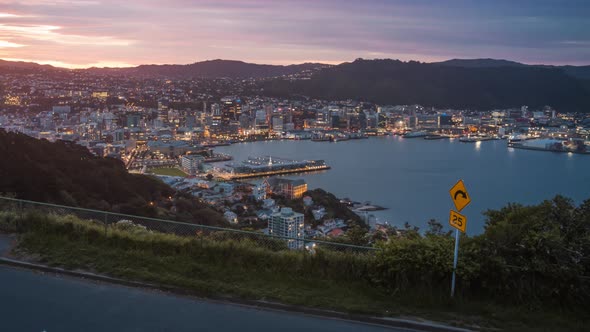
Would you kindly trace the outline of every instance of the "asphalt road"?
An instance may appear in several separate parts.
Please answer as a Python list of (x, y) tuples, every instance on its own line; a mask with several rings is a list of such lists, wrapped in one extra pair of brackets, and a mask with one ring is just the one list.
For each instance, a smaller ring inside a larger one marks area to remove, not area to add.
[(69, 277), (59, 276), (0, 266), (0, 331), (18, 332), (23, 331), (29, 332), (110, 331), (296, 331), (331, 331), (338, 332), (361, 331), (375, 332), (380, 331), (409, 331), (338, 320), (320, 318), (301, 314), (259, 309), (244, 306), (200, 300), (187, 297), (180, 297), (159, 292), (116, 285), (92, 282)]

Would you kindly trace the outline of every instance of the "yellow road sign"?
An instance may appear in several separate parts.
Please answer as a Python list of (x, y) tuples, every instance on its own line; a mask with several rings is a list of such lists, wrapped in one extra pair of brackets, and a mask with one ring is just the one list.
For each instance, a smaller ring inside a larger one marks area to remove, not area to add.
[(462, 180), (460, 180), (450, 189), (450, 195), (452, 199), (457, 210), (460, 211), (471, 202), (470, 196), (469, 195)]
[(453, 227), (464, 233), (466, 229), (467, 219), (466, 217), (451, 209), (450, 213), (449, 224)]

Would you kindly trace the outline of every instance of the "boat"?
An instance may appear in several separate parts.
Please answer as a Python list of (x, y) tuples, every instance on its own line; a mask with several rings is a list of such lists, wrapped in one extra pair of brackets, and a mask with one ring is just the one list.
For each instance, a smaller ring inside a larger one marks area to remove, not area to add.
[(416, 138), (428, 136), (428, 133), (423, 131), (416, 131), (414, 132), (409, 132), (403, 135), (402, 137), (405, 138)]
[(423, 137), (425, 138), (423, 139), (428, 140), (435, 140), (448, 138), (450, 137), (439, 135), (428, 135)]
[(366, 139), (369, 137), (363, 133), (352, 133), (350, 134), (349, 135), (349, 139)]
[(508, 138), (508, 142), (510, 143), (514, 142), (518, 142), (529, 139), (528, 138), (527, 135), (523, 134), (520, 134), (516, 135), (510, 135)]
[(346, 141), (349, 140), (349, 137), (341, 135), (338, 135), (334, 136), (330, 136), (329, 141), (332, 142)]
[(460, 143), (461, 142), (468, 143), (474, 143), (476, 142), (493, 140), (496, 138), (489, 136), (471, 136), (467, 135), (469, 136), (463, 136), (459, 138)]
[(478, 139), (480, 138), (473, 136), (461, 136), (459, 139), (460, 142), (469, 143), (474, 143), (480, 140)]

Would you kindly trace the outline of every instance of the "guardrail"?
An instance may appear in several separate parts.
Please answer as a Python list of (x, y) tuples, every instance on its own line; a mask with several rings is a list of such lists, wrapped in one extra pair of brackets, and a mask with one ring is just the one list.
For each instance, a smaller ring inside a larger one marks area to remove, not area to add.
[[(236, 229), (219, 227), (155, 218), (68, 206), (0, 196), (0, 211), (14, 212), (21, 217), (26, 212), (38, 212), (58, 216), (74, 216), (83, 221), (102, 224), (106, 234), (110, 228), (140, 232), (144, 231), (165, 233), (180, 236), (188, 236), (215, 241), (240, 241), (247, 240), (261, 247), (273, 250), (286, 250), (290, 249), (313, 250), (317, 247), (338, 251), (365, 253), (373, 252), (380, 249), (374, 247), (360, 246), (329, 241), (307, 238), (289, 237), (265, 234), (261, 232), (247, 231)], [(18, 231), (18, 217), (16, 227)]]

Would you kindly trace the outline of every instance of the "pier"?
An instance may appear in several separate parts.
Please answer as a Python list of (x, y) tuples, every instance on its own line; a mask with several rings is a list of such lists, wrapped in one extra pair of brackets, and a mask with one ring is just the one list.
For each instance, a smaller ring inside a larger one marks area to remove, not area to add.
[(256, 158), (250, 157), (246, 160), (238, 164), (229, 164), (227, 165), (232, 171), (220, 174), (221, 177), (232, 179), (239, 179), (270, 176), (277, 175), (298, 173), (313, 172), (331, 169), (323, 160), (307, 160), (301, 161), (279, 158), (277, 157), (267, 156), (265, 157), (258, 157)]

